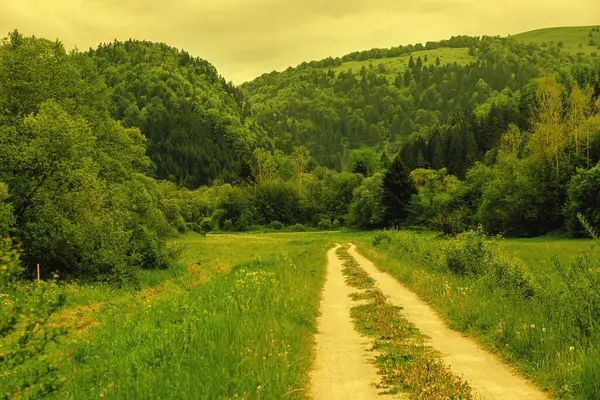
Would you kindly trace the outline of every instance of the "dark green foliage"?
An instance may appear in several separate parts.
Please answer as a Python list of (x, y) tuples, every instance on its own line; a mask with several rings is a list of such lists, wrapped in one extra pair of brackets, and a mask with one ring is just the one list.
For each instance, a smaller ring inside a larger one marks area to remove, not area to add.
[(580, 170), (573, 176), (568, 188), (568, 200), (565, 207), (565, 213), (567, 218), (566, 222), (568, 229), (575, 235), (580, 236), (585, 233), (578, 218), (578, 214), (582, 214), (594, 230), (600, 231), (600, 209), (598, 199), (600, 199), (600, 163), (589, 170)]
[(14, 216), (12, 206), (4, 202), (8, 199), (8, 188), (6, 184), (0, 182), (0, 237), (5, 237), (7, 234), (10, 227), (14, 222)]
[(354, 190), (352, 203), (350, 205), (348, 220), (349, 225), (356, 226), (362, 228), (371, 228), (381, 226), (383, 222), (384, 210), (382, 202), (383, 192), (383, 175), (378, 173), (370, 177), (365, 179), (359, 187)]
[(400, 157), (397, 157), (384, 175), (383, 184), (384, 191), (382, 201), (385, 213), (384, 220), (387, 225), (392, 226), (397, 226), (403, 224), (409, 216), (408, 207), (412, 197), (416, 190), (410, 177), (410, 171), (406, 166)]
[(290, 183), (279, 181), (269, 181), (258, 184), (255, 189), (254, 200), (254, 207), (259, 218), (257, 222), (262, 225), (277, 221), (286, 225), (291, 225), (298, 221), (300, 206), (300, 201), (298, 193), (294, 186)]
[(246, 119), (242, 97), (238, 89), (218, 75), (216, 69), (208, 62), (163, 44), (131, 40), (101, 45), (87, 54), (97, 66), (112, 91), (112, 103), (111, 112), (114, 118), (123, 121), (125, 126), (138, 127), (149, 140), (148, 155), (155, 162), (157, 178), (173, 180), (183, 185), (194, 187), (211, 182), (216, 178), (233, 179), (257, 142), (261, 130)]
[(462, 234), (457, 238), (449, 240), (448, 244), (445, 251), (445, 258), (448, 269), (454, 274), (458, 275), (475, 277), (485, 275), (488, 271), (485, 270), (491, 264), (492, 250), (489, 243), (481, 230), (476, 231), (469, 231)]
[[(476, 49), (473, 63), (462, 66), (455, 64), (425, 65), (419, 57), (412, 59), (404, 73), (390, 78), (385, 72), (364, 68), (359, 71), (341, 71), (337, 74), (321, 69), (321, 63), (310, 63), (278, 73), (265, 74), (242, 87), (252, 107), (252, 116), (269, 131), (276, 147), (288, 152), (296, 145), (306, 145), (314, 159), (324, 166), (339, 169), (344, 166), (342, 138), (347, 138), (351, 150), (366, 146), (381, 146), (387, 137), (393, 146), (407, 148), (401, 156), (410, 168), (448, 168), (449, 172), (461, 177), (470, 166), (496, 145), (501, 134), (511, 122), (523, 127), (528, 118), (519, 108), (522, 97), (519, 92), (532, 80), (549, 71), (555, 71), (574, 62), (567, 54), (539, 48), (535, 45), (525, 45), (509, 39), (460, 37), (424, 48), (455, 46)], [(363, 60), (410, 53), (393, 49), (387, 50), (376, 49), (343, 57), (342, 61)], [(430, 140), (437, 132), (438, 138)]]
[(0, 97), (0, 181), (5, 183), (0, 189), (0, 228), (4, 234), (8, 226), (12, 236), (22, 244), (24, 264), (31, 269), (37, 263), (81, 277), (119, 282), (132, 281), (140, 268), (165, 268), (168, 264), (162, 237), (173, 232), (163, 214), (155, 181), (145, 176), (151, 164), (145, 153), (146, 140), (137, 129), (127, 129), (110, 118), (108, 90), (88, 60), (76, 54), (67, 54), (61, 44), (23, 36), (15, 32), (0, 43), (0, 85), (4, 88)]

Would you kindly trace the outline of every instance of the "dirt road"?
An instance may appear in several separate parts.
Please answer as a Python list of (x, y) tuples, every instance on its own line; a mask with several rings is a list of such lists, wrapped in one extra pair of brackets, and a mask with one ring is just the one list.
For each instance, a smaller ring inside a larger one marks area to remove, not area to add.
[(355, 290), (346, 285), (342, 270), (342, 262), (334, 253), (340, 245), (328, 251), (328, 259), (327, 276), (322, 297), (321, 310), (321, 315), (318, 321), (318, 328), (319, 332), (316, 336), (316, 356), (315, 365), (311, 374), (311, 395), (314, 400), (359, 400), (382, 399), (378, 394), (379, 390), (374, 386), (378, 379), (376, 368), (372, 361), (373, 353), (368, 352), (370, 341), (355, 330), (350, 315), (350, 309), (355, 305), (349, 296)]
[(372, 262), (356, 252), (354, 244), (348, 252), (376, 282), (377, 286), (389, 297), (389, 301), (394, 305), (402, 307), (404, 316), (411, 322), (425, 335), (431, 338), (428, 344), (441, 353), (444, 363), (450, 366), (454, 373), (469, 383), (479, 397), (484, 399), (521, 400), (525, 399), (529, 400), (548, 399), (547, 395), (520, 376), (495, 356), (484, 349), (469, 338), (464, 337), (459, 333), (448, 328), (444, 321), (430, 307), (404, 286), (391, 276), (378, 270)]

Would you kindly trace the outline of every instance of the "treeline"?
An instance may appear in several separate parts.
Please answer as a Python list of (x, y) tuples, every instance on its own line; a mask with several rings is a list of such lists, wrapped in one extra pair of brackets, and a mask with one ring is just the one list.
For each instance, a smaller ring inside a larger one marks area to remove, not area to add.
[(441, 48), (474, 48), (479, 44), (480, 38), (462, 35), (454, 36), (447, 40), (435, 41), (428, 42), (424, 45), (420, 43), (414, 45), (398, 46), (390, 48), (378, 48), (362, 51), (358, 51), (350, 53), (341, 57), (328, 57), (322, 60), (301, 63), (297, 68), (301, 69), (309, 67), (318, 68), (336, 67), (341, 66), (344, 62), (357, 61), (374, 60), (386, 58), (400, 57), (411, 53), (415, 51), (430, 50)]
[[(498, 145), (486, 153), (484, 158), (466, 170), (464, 179), (451, 174), (446, 165), (440, 169), (414, 168), (414, 158), (406, 157), (407, 153), (401, 153), (394, 161), (387, 175), (386, 193), (391, 193), (390, 199), (403, 204), (404, 213), (398, 214), (397, 209), (383, 218), (386, 223), (424, 226), (450, 233), (455, 233), (480, 225), (489, 233), (511, 236), (536, 236), (564, 228), (576, 236), (585, 234), (580, 214), (596, 230), (600, 229), (600, 211), (597, 200), (600, 189), (600, 109), (598, 78), (600, 69), (590, 69), (587, 74), (562, 75), (561, 83), (554, 76), (537, 81), (535, 112), (526, 131), (513, 124), (502, 134)], [(575, 77), (587, 77), (579, 82)]]
[(353, 152), (350, 156), (347, 170), (340, 173), (314, 164), (305, 147), (296, 147), (290, 156), (280, 151), (255, 150), (245, 170), (245, 175), (235, 184), (225, 183), (206, 186), (193, 190), (178, 187), (173, 183), (164, 181), (159, 184), (165, 197), (167, 220), (181, 232), (192, 230), (199, 232), (218, 231), (277, 230), (335, 229), (345, 226), (367, 226), (384, 215), (382, 205), (368, 201), (372, 196), (377, 197), (382, 188), (382, 163), (379, 155), (368, 149)]
[(0, 42), (0, 173), (0, 237), (10, 236), (21, 252), (24, 264), (32, 270), (38, 262), (46, 276), (55, 271), (93, 280), (104, 280), (118, 283), (135, 280), (136, 271), (142, 268), (167, 268), (171, 261), (163, 238), (176, 233), (164, 215), (165, 208), (157, 182), (147, 175), (153, 172), (152, 162), (146, 155), (147, 140), (137, 128), (128, 128), (111, 117), (111, 92), (96, 69), (92, 59), (77, 53), (68, 53), (61, 43), (24, 36), (15, 31)]
[[(132, 281), (140, 268), (166, 268), (172, 260), (164, 239), (185, 231), (330, 228), (349, 226), (364, 228), (403, 225), (422, 225), (454, 232), (482, 223), (489, 232), (530, 236), (566, 226), (577, 234), (576, 214), (581, 211), (594, 226), (598, 226), (593, 196), (599, 155), (596, 125), (600, 75), (598, 67), (569, 58), (556, 47), (542, 49), (496, 38), (457, 38), (472, 47), (478, 59), (469, 65), (426, 65), (423, 60), (412, 60), (405, 72), (394, 79), (370, 69), (343, 73), (307, 68), (266, 75), (245, 86), (242, 91), (225, 81), (208, 62), (162, 44), (134, 41), (109, 43), (84, 53), (66, 51), (61, 43), (23, 36), (15, 31), (0, 42), (0, 237), (10, 236), (19, 247), (26, 267), (39, 263), (75, 276), (117, 282)], [(535, 79), (548, 70), (558, 70), (558, 81)]]

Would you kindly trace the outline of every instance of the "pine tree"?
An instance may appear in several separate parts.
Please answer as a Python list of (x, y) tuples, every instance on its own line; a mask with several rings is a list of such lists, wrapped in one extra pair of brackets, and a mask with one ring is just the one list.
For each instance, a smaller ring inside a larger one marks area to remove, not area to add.
[(397, 156), (384, 176), (383, 183), (384, 194), (382, 200), (384, 207), (384, 223), (388, 226), (398, 226), (405, 222), (409, 214), (407, 208), (411, 200), (412, 196), (416, 191), (410, 177), (410, 169), (404, 163), (401, 157)]

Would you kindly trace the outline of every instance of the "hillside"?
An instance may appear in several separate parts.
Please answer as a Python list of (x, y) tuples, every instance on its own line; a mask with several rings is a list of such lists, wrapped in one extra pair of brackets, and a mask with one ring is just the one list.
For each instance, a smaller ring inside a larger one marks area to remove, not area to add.
[(128, 127), (138, 127), (149, 140), (148, 155), (156, 165), (156, 178), (168, 179), (189, 187), (207, 184), (217, 178), (232, 180), (239, 172), (242, 159), (246, 159), (259, 141), (260, 129), (247, 120), (243, 110), (243, 99), (239, 90), (219, 75), (214, 66), (205, 60), (192, 57), (187, 53), (160, 43), (131, 41), (102, 44), (96, 49), (85, 54), (92, 59), (111, 90), (111, 110), (113, 118), (120, 120)]
[(563, 27), (547, 28), (521, 33), (511, 37), (524, 43), (534, 43), (543, 47), (549, 47), (552, 43), (557, 44), (562, 43), (562, 48), (572, 54), (576, 54), (580, 53), (589, 54), (596, 52), (600, 52), (600, 30), (598, 26), (578, 26), (574, 27)]
[(392, 80), (397, 74), (402, 73), (409, 67), (410, 59), (416, 60), (420, 57), (423, 61), (423, 65), (428, 67), (452, 64), (465, 65), (471, 63), (477, 59), (470, 55), (467, 48), (436, 48), (438, 49), (415, 51), (410, 54), (395, 57), (344, 62), (339, 66), (332, 68), (337, 74), (351, 70), (355, 72), (359, 71), (364, 67), (368, 69), (375, 68), (378, 73), (385, 75)]
[(509, 38), (460, 36), (445, 41), (352, 53), (343, 57), (305, 63), (281, 72), (271, 72), (241, 86), (251, 106), (253, 117), (269, 132), (277, 147), (286, 152), (299, 145), (307, 146), (317, 163), (330, 168), (343, 169), (348, 163), (344, 156), (344, 144), (351, 149), (370, 147), (381, 154), (386, 147), (390, 153), (396, 153), (407, 144), (421, 140), (428, 144), (431, 137), (443, 132), (442, 147), (455, 147), (449, 161), (433, 161), (431, 149), (421, 147), (410, 150), (411, 167), (423, 166), (450, 167), (451, 172), (461, 175), (471, 163), (479, 159), (496, 144), (500, 134), (513, 122), (523, 126), (532, 98), (522, 95), (522, 90), (535, 78), (578, 64), (594, 63), (593, 57), (577, 57), (554, 43), (544, 46), (523, 42)]

